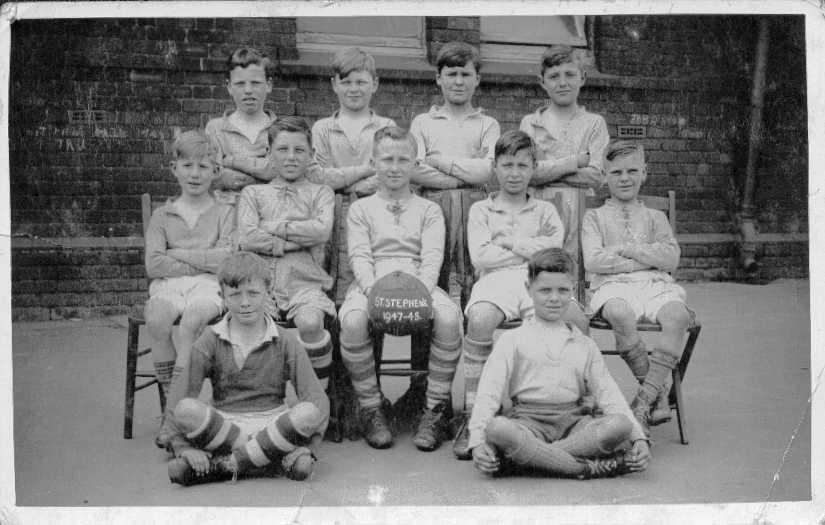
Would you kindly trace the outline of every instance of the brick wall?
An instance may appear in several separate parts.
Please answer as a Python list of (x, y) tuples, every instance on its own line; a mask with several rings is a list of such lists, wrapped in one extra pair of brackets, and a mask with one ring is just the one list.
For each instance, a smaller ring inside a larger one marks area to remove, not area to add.
[[(200, 126), (232, 105), (224, 87), (223, 62), (236, 44), (252, 44), (285, 61), (297, 59), (294, 19), (145, 19), (80, 21), (18, 21), (12, 27), (10, 137), (12, 233), (19, 235), (68, 238), (140, 236), (140, 193), (167, 196), (177, 193), (176, 183), (167, 170), (166, 146), (177, 130)], [(597, 17), (595, 50), (600, 72), (620, 77), (591, 76), (580, 98), (586, 107), (605, 116), (613, 136), (619, 123), (645, 125), (650, 177), (645, 192), (659, 194), (677, 190), (680, 234), (728, 234), (735, 231), (742, 151), (746, 151), (750, 73), (753, 38), (748, 17)], [(140, 301), (146, 283), (135, 248), (41, 249), (34, 246), (13, 251), (14, 310), (48, 308), (48, 316), (98, 314)], [(801, 17), (777, 22), (772, 58), (766, 109), (767, 132), (781, 135), (763, 158), (758, 192), (760, 203), (773, 202), (760, 217), (762, 231), (790, 231), (795, 221), (806, 232), (804, 205), (806, 173), (804, 91), (804, 59)], [(283, 66), (266, 107), (280, 115), (299, 114), (313, 121), (337, 109), (329, 84), (327, 67)], [(373, 101), (376, 110), (403, 125), (441, 99), (431, 73), (383, 70), (380, 88)], [(522, 116), (546, 102), (534, 77), (485, 74), (475, 102), (500, 121), (503, 130), (516, 128)], [(427, 17), (425, 25), (430, 60), (443, 42), (456, 38), (478, 44), (478, 17)], [(714, 256), (686, 250), (682, 263), (686, 278), (727, 278), (736, 275), (732, 260), (733, 243), (726, 241)], [(806, 268), (795, 247), (764, 254), (765, 262), (780, 268)], [(792, 184), (769, 184), (777, 172), (786, 175)], [(128, 276), (104, 277), (124, 263)], [(121, 249), (130, 262), (113, 263)], [(25, 311), (37, 318), (44, 310)]]

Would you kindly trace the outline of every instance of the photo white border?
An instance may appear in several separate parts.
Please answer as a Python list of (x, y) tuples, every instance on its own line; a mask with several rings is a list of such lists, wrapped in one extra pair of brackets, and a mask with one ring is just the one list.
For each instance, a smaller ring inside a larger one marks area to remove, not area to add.
[[(39, 523), (202, 523), (241, 522), (245, 525), (281, 523), (339, 523), (343, 524), (424, 523), (610, 523), (788, 523), (820, 523), (825, 515), (825, 461), (823, 400), (825, 389), (819, 388), (825, 366), (823, 314), (825, 291), (825, 277), (819, 255), (825, 248), (823, 175), (825, 168), (825, 100), (820, 91), (825, 85), (825, 2), (794, 0), (725, 0), (673, 0), (665, 3), (652, 0), (531, 1), (377, 2), (327, 0), (310, 2), (53, 2), (4, 4), (0, 12), (0, 200), (0, 375), (0, 525)], [(812, 410), (811, 419), (811, 492), (813, 500), (808, 502), (684, 505), (539, 506), (373, 507), (238, 508), (224, 507), (15, 507), (15, 497), (11, 330), (11, 270), (8, 123), (9, 107), (10, 25), (14, 20), (36, 18), (120, 18), (143, 17), (198, 18), (224, 17), (359, 16), (388, 16), (424, 12), (447, 16), (468, 16), (514, 14), (580, 14), (597, 15), (620, 14), (806, 14), (807, 75), (809, 154), (809, 222)]]

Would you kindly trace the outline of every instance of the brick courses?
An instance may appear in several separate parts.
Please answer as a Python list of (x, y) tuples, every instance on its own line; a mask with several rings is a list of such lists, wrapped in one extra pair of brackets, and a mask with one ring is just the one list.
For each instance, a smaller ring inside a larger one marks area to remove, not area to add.
[[(13, 234), (46, 237), (123, 237), (140, 235), (140, 194), (147, 191), (157, 198), (174, 195), (178, 189), (167, 168), (167, 144), (178, 130), (199, 126), (232, 105), (224, 87), (223, 62), (237, 44), (252, 44), (283, 60), (298, 60), (294, 18), (258, 19), (20, 20), (12, 26), (12, 60), (10, 94), (11, 217)], [(613, 137), (619, 124), (644, 125), (649, 166), (645, 192), (664, 195), (671, 188), (677, 192), (680, 234), (733, 234), (747, 142), (749, 77), (753, 42), (750, 17), (611, 16), (596, 18), (594, 50), (601, 75), (591, 75), (580, 99), (589, 110), (604, 114)], [(774, 24), (766, 115), (770, 140), (760, 167), (757, 194), (762, 232), (807, 231), (807, 176), (804, 97), (804, 36), (802, 18), (784, 17)], [(25, 248), (13, 252), (13, 303), (21, 318), (79, 313), (91, 315), (140, 301), (146, 283), (140, 258), (131, 249), (123, 262), (115, 262), (117, 249), (45, 250)], [(280, 115), (299, 114), (313, 121), (337, 109), (325, 67), (283, 67), (266, 107)], [(431, 71), (381, 70), (382, 83), (373, 105), (403, 126), (441, 99)], [(475, 101), (501, 122), (502, 130), (516, 129), (521, 117), (545, 102), (544, 94), (533, 77), (485, 74)], [(734, 244), (728, 242), (684, 247), (680, 279), (736, 278)], [(442, 42), (457, 38), (478, 44), (479, 17), (426, 17), (425, 30), (431, 62)], [(801, 242), (763, 244), (762, 271), (766, 275), (807, 275), (807, 245)], [(782, 173), (787, 181), (774, 185), (775, 173)]]

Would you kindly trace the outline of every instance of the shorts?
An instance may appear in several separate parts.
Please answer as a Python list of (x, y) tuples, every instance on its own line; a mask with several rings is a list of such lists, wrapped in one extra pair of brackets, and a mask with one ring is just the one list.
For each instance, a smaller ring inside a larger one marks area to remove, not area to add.
[(541, 405), (515, 404), (505, 416), (526, 428), (538, 438), (550, 443), (565, 437), (590, 421), (594, 419), (590, 412), (590, 407), (574, 402), (560, 405)]
[[(368, 299), (357, 284), (353, 283), (349, 290), (343, 303), (338, 313), (340, 319), (344, 319), (349, 312), (356, 311), (368, 312)], [(459, 308), (444, 290), (435, 286), (432, 292), (432, 307), (434, 311), (438, 310), (449, 309), (459, 310)]]
[(325, 292), (317, 288), (312, 288), (308, 287), (299, 290), (292, 295), (286, 304), (279, 306), (275, 305), (275, 300), (270, 296), (269, 300), (266, 305), (266, 311), (277, 320), (290, 320), (295, 317), (300, 310), (305, 307), (315, 308), (333, 317), (336, 315), (335, 303), (329, 298)]
[(499, 270), (482, 276), (473, 286), (470, 298), (465, 309), (465, 315), (473, 305), (480, 302), (488, 302), (499, 308), (505, 314), (505, 320), (524, 319), (532, 315), (534, 310), (532, 299), (529, 295), (526, 285), (527, 273), (526, 267)]
[(236, 424), (243, 434), (250, 438), (254, 436), (259, 431), (274, 423), (280, 415), (288, 411), (290, 407), (285, 404), (269, 410), (250, 412), (227, 412), (212, 408), (218, 412), (227, 422)]
[(657, 322), (657, 315), (662, 306), (669, 302), (678, 302), (686, 305), (686, 292), (681, 286), (673, 282), (657, 281), (639, 281), (635, 282), (608, 282), (596, 289), (590, 301), (590, 309), (597, 314), (608, 300), (614, 298), (623, 299), (635, 313), (637, 320), (644, 320), (650, 322)]
[(188, 307), (196, 303), (213, 303), (219, 311), (223, 311), (223, 301), (220, 287), (216, 275), (205, 273), (196, 275), (154, 279), (149, 286), (149, 292), (150, 300), (160, 299), (173, 305), (178, 313), (182, 313)]

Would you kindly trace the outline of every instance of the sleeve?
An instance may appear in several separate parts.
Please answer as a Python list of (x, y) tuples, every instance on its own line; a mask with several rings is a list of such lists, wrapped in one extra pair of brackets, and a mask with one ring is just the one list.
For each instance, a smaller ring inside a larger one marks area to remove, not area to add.
[(495, 144), (500, 136), (500, 125), (493, 117), (488, 119), (482, 119), (482, 128), (479, 142), (480, 146), (478, 157), (466, 158), (447, 158), (450, 165), (447, 173), (471, 185), (482, 185), (488, 182), (492, 173), (492, 162), (494, 158)]
[(253, 157), (239, 153), (231, 153), (232, 170), (238, 171), (262, 181), (270, 181), (274, 176), (268, 157)]
[(504, 333), (497, 341), (483, 368), (478, 387), (475, 402), (468, 426), (470, 434), (469, 445), (470, 450), (484, 442), (486, 427), (501, 407), (503, 399), (507, 396), (514, 362), (515, 346), (513, 334), (517, 330), (512, 330)]
[(435, 288), (443, 261), (446, 230), (443, 214), (439, 206), (430, 201), (426, 201), (427, 205), (423, 218), (421, 236), (421, 261), (418, 277), (431, 292)]
[(644, 432), (630, 409), (626, 400), (606, 366), (598, 348), (592, 339), (587, 338), (587, 346), (588, 358), (585, 365), (584, 378), (587, 391), (592, 394), (596, 401), (597, 407), (601, 409), (604, 414), (621, 414), (626, 416), (632, 424), (630, 440), (646, 439)]
[(147, 275), (150, 279), (201, 274), (203, 272), (192, 265), (167, 255), (167, 239), (162, 217), (165, 212), (164, 207), (155, 211), (152, 216), (145, 235), (145, 262)]
[(216, 222), (217, 228), (219, 229), (217, 241), (213, 247), (202, 249), (178, 249), (174, 250), (175, 258), (190, 264), (202, 271), (212, 273), (217, 273), (219, 266), (232, 253), (232, 232), (233, 234), (232, 208), (228, 206), (220, 206), (216, 209), (219, 216)]
[(304, 247), (311, 247), (328, 242), (332, 230), (334, 210), (334, 193), (329, 187), (320, 185), (312, 196), (313, 201), (312, 206), (313, 217), (306, 220), (288, 221), (284, 222), (284, 240), (293, 242)]
[(317, 432), (323, 436), (329, 421), (330, 407), (329, 400), (314, 371), (312, 365), (306, 352), (293, 337), (282, 336), (284, 343), (289, 366), (290, 380), (295, 388), (296, 396), (299, 401), (313, 403), (322, 414), (322, 422)]
[(350, 266), (357, 281), (362, 290), (368, 290), (375, 283), (375, 271), (370, 234), (371, 227), (369, 218), (365, 212), (360, 202), (358, 200), (350, 206), (347, 216), (347, 243)]
[(605, 178), (603, 167), (603, 156), (610, 139), (607, 127), (604, 119), (599, 115), (597, 115), (594, 124), (588, 131), (588, 136), (586, 140), (587, 148), (587, 152), (590, 156), (590, 160), (587, 167), (579, 168), (571, 175), (564, 178), (565, 182), (573, 182), (584, 183), (595, 189), (603, 185)]
[(494, 233), (490, 227), (487, 213), (484, 208), (486, 200), (475, 203), (471, 206), (468, 216), (467, 235), (468, 251), (474, 268), (478, 270), (487, 270), (521, 264), (526, 261), (521, 255), (496, 245), (492, 242)]
[(603, 235), (600, 228), (598, 218), (599, 209), (586, 210), (583, 220), (581, 236), (584, 264), (586, 271), (601, 274), (611, 274), (631, 272), (637, 269), (633, 260), (609, 251), (605, 249)]
[(283, 255), (283, 240), (269, 233), (263, 229), (254, 194), (251, 186), (243, 189), (240, 194), (237, 206), (237, 215), (238, 233), (240, 249), (275, 256)]
[(311, 130), (312, 142), (314, 149), (314, 158), (319, 167), (327, 167), (333, 164), (333, 160), (328, 138), (328, 131), (325, 126), (323, 119), (314, 123)]
[[(187, 378), (186, 388), (182, 398), (197, 398), (200, 393), (204, 380), (211, 375), (211, 357), (215, 338), (210, 336), (206, 330), (192, 346), (191, 355), (188, 366), (181, 374), (181, 378)], [(183, 451), (194, 448), (189, 443), (184, 434), (173, 421), (170, 427), (173, 431), (171, 446), (175, 456), (179, 456)]]
[(335, 191), (339, 191), (352, 185), (359, 181), (366, 176), (370, 175), (372, 172), (363, 166), (354, 166), (339, 168), (329, 166), (325, 167), (321, 166), (317, 160), (313, 160), (307, 170), (307, 179), (317, 184), (322, 184), (328, 186)]
[(450, 176), (424, 162), (428, 152), (426, 139), (421, 124), (421, 114), (413, 119), (410, 128), (410, 133), (414, 138), (417, 144), (417, 156), (418, 164), (411, 176), (411, 182), (426, 188), (439, 189), (452, 189), (461, 186), (461, 181), (455, 177)]
[(512, 251), (517, 254), (527, 259), (540, 250), (553, 247), (562, 247), (564, 236), (564, 228), (562, 222), (554, 205), (550, 205), (541, 207), (540, 229), (537, 235), (530, 237), (519, 237), (515, 239)]
[[(577, 169), (577, 159), (574, 155), (573, 157), (543, 159), (538, 160), (535, 174), (530, 183), (531, 186), (540, 186), (557, 180), (567, 175), (574, 174)], [(533, 118), (533, 114), (529, 114), (521, 119), (519, 129), (527, 134), (535, 141), (534, 130), (531, 124)]]
[(648, 210), (650, 217), (650, 225), (653, 241), (649, 243), (638, 243), (627, 246), (623, 251), (628, 257), (654, 268), (669, 272), (675, 271), (678, 265), (680, 254), (680, 249), (665, 214), (657, 210)]

